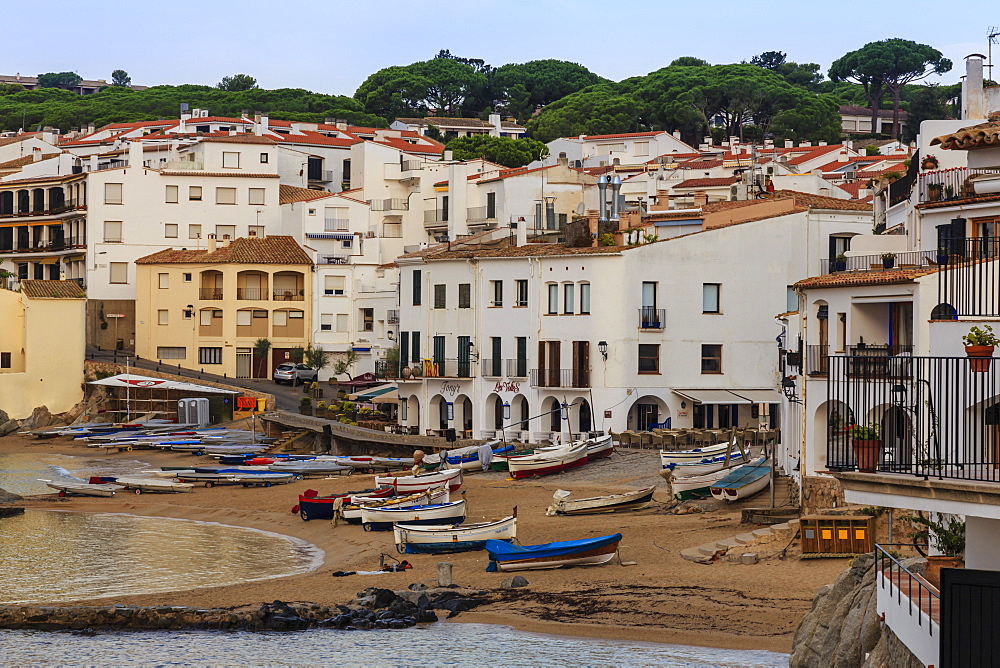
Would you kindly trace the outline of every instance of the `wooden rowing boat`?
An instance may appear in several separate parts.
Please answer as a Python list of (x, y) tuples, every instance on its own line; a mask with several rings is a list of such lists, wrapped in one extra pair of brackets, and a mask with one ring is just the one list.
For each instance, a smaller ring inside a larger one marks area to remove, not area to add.
[(765, 458), (761, 460), (735, 469), (711, 487), (712, 496), (718, 500), (734, 501), (752, 496), (767, 487), (771, 471), (771, 465)]
[(535, 454), (507, 459), (511, 476), (515, 479), (546, 475), (557, 473), (584, 465), (588, 460), (587, 447), (585, 443), (573, 446), (568, 446), (558, 450), (540, 451)]
[(403, 523), (411, 525), (427, 525), (458, 524), (465, 521), (466, 501), (462, 500), (441, 503), (420, 505), (398, 508), (383, 508), (361, 507), (361, 523), (366, 531), (384, 531), (391, 530), (396, 523)]
[(484, 549), (487, 540), (498, 540), (509, 542), (516, 538), (516, 516), (511, 516), (497, 521), (463, 524), (416, 526), (408, 523), (395, 525), (394, 534), (397, 550), (401, 553), (413, 554), (418, 553), (445, 553), (460, 552)]
[(447, 469), (440, 471), (409, 476), (387, 476), (375, 478), (375, 485), (388, 485), (393, 487), (397, 494), (408, 494), (426, 491), (447, 484), (449, 491), (457, 491), (462, 486), (462, 469)]
[(392, 495), (394, 489), (390, 486), (383, 486), (378, 488), (374, 488), (345, 493), (320, 496), (315, 490), (308, 490), (303, 494), (299, 494), (299, 515), (303, 521), (309, 521), (315, 519), (333, 519), (335, 499), (344, 499), (354, 496), (363, 496), (378, 498), (384, 498)]
[(546, 511), (546, 515), (550, 516), (558, 514), (573, 515), (609, 513), (641, 509), (650, 503), (656, 486), (646, 488), (630, 492), (578, 499), (569, 499), (570, 492), (559, 490), (554, 494), (554, 503)]
[(609, 562), (614, 556), (622, 539), (621, 533), (606, 536), (572, 541), (557, 542), (535, 545), (519, 546), (496, 540), (488, 540), (485, 547), (492, 561), (486, 570), (490, 571), (504, 571), (557, 568), (566, 566), (587, 565), (597, 565)]

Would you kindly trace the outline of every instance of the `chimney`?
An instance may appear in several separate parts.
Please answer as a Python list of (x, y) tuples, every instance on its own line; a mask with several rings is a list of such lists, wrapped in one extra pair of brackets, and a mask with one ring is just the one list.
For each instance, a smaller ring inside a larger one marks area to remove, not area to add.
[(207, 251), (211, 253), (217, 251), (217, 240), (215, 234), (207, 234)]
[(491, 113), (489, 116), (489, 122), (494, 128), (493, 132), (495, 132), (494, 136), (499, 136), (502, 127), (501, 118), (500, 114), (496, 113)]
[(443, 160), (447, 161), (451, 161), (453, 158), (453, 152), (450, 150), (444, 150), (442, 156)]
[(799, 147), (811, 147), (811, 142), (809, 141), (800, 141), (799, 143)]
[(621, 179), (617, 174), (611, 179), (610, 183), (612, 198), (610, 220), (616, 222), (620, 220), (621, 208), (620, 194), (621, 184)]
[(143, 167), (143, 149), (141, 141), (137, 139), (134, 139), (129, 142), (128, 149), (129, 166), (134, 167)]
[(705, 136), (707, 137), (703, 137), (703, 143), (709, 145), (707, 146), (712, 146), (713, 144), (713, 140), (711, 136)]
[(824, 140), (822, 140), (817, 143), (818, 146), (827, 146), (828, 144), (828, 142)]
[(599, 223), (606, 223), (608, 220), (606, 191), (607, 193), (608, 180), (606, 176), (602, 174), (599, 178), (597, 184), (599, 192)]
[(223, 235), (222, 246), (222, 248), (228, 248), (232, 242), (230, 235), (226, 234), (227, 235)]
[(987, 114), (983, 89), (983, 61), (981, 55), (974, 55), (966, 58), (966, 75), (962, 84), (962, 120), (986, 118)]
[(257, 236), (257, 232), (254, 230), (249, 230), (248, 233), (248, 237), (251, 238), (256, 238)]
[(97, 154), (92, 154), (94, 155), (89, 156), (89, 171), (97, 171), (99, 166), (99, 159)]
[(516, 225), (515, 236), (515, 244), (519, 247), (527, 245), (527, 223), (523, 216), (518, 218), (518, 221), (514, 224)]
[(342, 131), (347, 131), (348, 123), (344, 120), (337, 120), (335, 124), (337, 130)]
[(564, 152), (559, 154), (558, 160), (558, 164), (564, 167), (568, 167), (568, 158)]
[(695, 193), (693, 198), (694, 202), (694, 207), (699, 208), (705, 207), (708, 203), (708, 194), (702, 191), (700, 191)]
[(42, 158), (42, 153), (41, 148), (37, 147), (32, 149), (32, 162), (39, 162)]
[(681, 140), (681, 135), (680, 131), (675, 130), (672, 134), (673, 137), (678, 140)]
[(854, 150), (854, 145), (852, 140), (845, 141), (845, 145), (848, 150)]
[(794, 147), (794, 141), (789, 139), (784, 141), (784, 148), (789, 149)]
[(838, 151), (838, 162), (848, 162), (847, 150), (843, 148)]

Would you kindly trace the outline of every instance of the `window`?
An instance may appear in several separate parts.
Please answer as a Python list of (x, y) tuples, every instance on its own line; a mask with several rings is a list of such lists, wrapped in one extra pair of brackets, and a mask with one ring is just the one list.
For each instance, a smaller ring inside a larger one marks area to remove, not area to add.
[(579, 314), (590, 314), (590, 291), (591, 285), (588, 283), (581, 283), (579, 286), (579, 297), (580, 299)]
[(288, 311), (282, 310), (276, 310), (273, 315), (273, 327), (286, 327), (288, 323)]
[(199, 364), (222, 364), (222, 347), (199, 347)]
[(515, 337), (516, 348), (515, 367), (511, 376), (519, 378), (523, 378), (527, 376), (527, 337)]
[(202, 186), (189, 186), (189, 201), (202, 201)]
[(413, 270), (412, 275), (412, 304), (415, 306), (421, 305), (421, 270)]
[(120, 243), (123, 241), (122, 232), (122, 221), (104, 221), (104, 243)]
[(657, 305), (657, 283), (645, 281), (642, 284), (642, 304), (643, 309), (655, 309)]
[(188, 227), (188, 239), (200, 239), (202, 235), (202, 226), (199, 224), (190, 224)]
[(488, 219), (496, 219), (496, 192), (491, 192), (487, 194), (486, 217)]
[(165, 238), (177, 238), (179, 234), (179, 228), (178, 224), (174, 223), (164, 223), (164, 234)]
[(105, 183), (105, 194), (104, 203), (110, 205), (118, 205), (122, 204), (123, 188), (123, 184), (119, 183)]
[(109, 282), (112, 284), (126, 284), (128, 281), (128, 263), (124, 262), (112, 262), (109, 264), (110, 268), (110, 275)]
[(362, 321), (362, 331), (371, 332), (374, 330), (374, 308), (364, 308), (360, 309), (360, 313)]
[[(268, 316), (268, 310), (252, 310), (252, 317), (256, 319), (266, 319)], [(293, 312), (289, 312), (290, 317), (294, 317)]]
[(458, 308), (471, 308), (471, 284), (459, 284), (458, 289)]
[(797, 312), (798, 308), (798, 299), (797, 294), (793, 286), (786, 286), (786, 312)]
[(0, 368), (12, 368), (11, 358), (12, 354), (9, 352), (0, 352)]
[(337, 314), (336, 319), (336, 323), (337, 331), (344, 332), (348, 332), (350, 329), (349, 322), (349, 318), (348, 314)]
[(718, 344), (702, 344), (701, 349), (701, 370), (702, 374), (722, 373), (722, 345)]
[(169, 289), (169, 273), (158, 273), (158, 285), (159, 289)]
[(558, 314), (558, 285), (553, 283), (548, 285), (548, 303), (547, 314)]
[(705, 283), (703, 286), (703, 313), (720, 313), (720, 293), (721, 285), (713, 283)]
[(165, 188), (165, 203), (178, 203), (179, 197), (179, 187), (175, 185), (166, 185)]
[(157, 310), (158, 320), (158, 325), (169, 325), (168, 318), (169, 311), (165, 309)]
[(157, 360), (170, 359), (186, 359), (186, 347), (157, 347)]
[(265, 205), (265, 188), (249, 188), (249, 199), (248, 201), (249, 205)]
[(200, 324), (203, 326), (211, 326), (213, 318), (220, 319), (223, 317), (223, 310), (204, 309), (200, 311)]
[(228, 187), (216, 187), (216, 204), (221, 205), (236, 205), (236, 188)]
[(248, 310), (237, 310), (237, 326), (250, 326), (252, 323), (252, 312)]
[(240, 156), (240, 152), (222, 152), (222, 164), (223, 168), (239, 168)]
[(254, 236), (258, 238), (261, 238), (265, 236), (265, 226), (259, 225), (248, 225), (248, 236)]
[(434, 284), (434, 309), (446, 309), (446, 284)]
[(341, 240), (341, 244), (343, 249), (351, 249), (353, 244), (353, 241), (348, 239), (349, 240)]
[(215, 230), (216, 238), (221, 241), (227, 237), (231, 239), (235, 238), (236, 232), (236, 225), (216, 225)]
[(320, 319), (320, 331), (333, 331), (333, 314), (321, 314)]
[(345, 276), (324, 276), (324, 294), (328, 296), (340, 296), (344, 294), (345, 284)]
[(419, 331), (413, 331), (411, 334), (411, 340), (412, 362), (416, 363), (421, 361), (420, 348), (421, 340)]
[(260, 154), (260, 162), (261, 164), (265, 164), (269, 162), (269, 154), (265, 152), (261, 153)]
[(192, 282), (192, 273), (183, 273), (183, 282), (189, 283)]
[(634, 148), (634, 155), (638, 157), (639, 156), (649, 156), (649, 142), (634, 142), (633, 146)]
[(496, 280), (491, 282), (492, 292), (492, 306), (497, 307), (501, 307), (503, 304), (503, 280)]
[(515, 281), (515, 306), (520, 307), (526, 307), (528, 304), (528, 281), (525, 279), (519, 279)]
[(659, 374), (659, 352), (660, 346), (657, 344), (638, 344), (638, 373), (643, 374)]
[(574, 305), (575, 285), (572, 283), (568, 283), (563, 286), (564, 293), (563, 308), (563, 314), (574, 314)]

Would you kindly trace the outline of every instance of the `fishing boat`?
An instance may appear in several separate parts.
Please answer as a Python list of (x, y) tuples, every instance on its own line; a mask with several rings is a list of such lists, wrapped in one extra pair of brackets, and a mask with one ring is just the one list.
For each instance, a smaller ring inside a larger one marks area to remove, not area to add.
[(350, 524), (361, 524), (361, 512), (363, 508), (401, 508), (424, 504), (436, 504), (450, 502), (450, 493), (445, 487), (439, 489), (417, 493), (401, 497), (385, 498), (358, 497), (353, 496), (341, 502), (339, 510), (335, 501), (335, 514)]
[(391, 496), (394, 490), (390, 485), (377, 488), (373, 488), (345, 493), (320, 496), (316, 490), (308, 490), (298, 496), (298, 513), (303, 521), (309, 521), (315, 519), (333, 519), (334, 505), (336, 499), (345, 499), (355, 496), (365, 496), (369, 498), (383, 498)]
[(111, 497), (120, 487), (108, 484), (100, 483), (89, 483), (81, 481), (56, 481), (44, 479), (38, 479), (49, 487), (58, 491), (60, 497), (64, 497), (70, 493), (90, 496), (107, 497)]
[(236, 471), (230, 474), (230, 479), (235, 483), (243, 484), (245, 487), (257, 485), (261, 485), (268, 488), (274, 484), (283, 484), (290, 483), (298, 477), (296, 474), (289, 472), (266, 471)]
[(388, 476), (375, 478), (375, 485), (392, 485), (398, 494), (407, 494), (426, 491), (444, 485), (448, 486), (449, 491), (456, 491), (462, 486), (462, 469), (447, 469), (440, 471), (420, 474), (413, 476)]
[(587, 462), (592, 461), (610, 456), (614, 450), (614, 446), (611, 435), (582, 440), (578, 440), (568, 444), (562, 445), (548, 446), (536, 449), (535, 453), (551, 452), (571, 447), (575, 447), (581, 445), (587, 445)]
[(144, 492), (172, 492), (176, 493), (185, 492), (191, 492), (195, 486), (190, 483), (176, 482), (171, 480), (159, 478), (145, 478), (119, 477), (109, 484), (115, 485), (119, 485), (123, 488), (132, 491), (137, 494), (141, 494)]
[(508, 459), (508, 465), (512, 477), (516, 479), (553, 474), (581, 466), (587, 463), (588, 459), (586, 443), (573, 446), (568, 446), (558, 450), (543, 451), (521, 457), (515, 457)]
[(686, 477), (702, 475), (745, 464), (749, 461), (752, 454), (748, 449), (746, 458), (739, 450), (733, 450), (727, 459), (725, 454), (705, 458), (699, 461), (680, 463), (672, 463), (663, 468), (671, 470), (676, 477)]
[[(519, 457), (527, 455), (535, 454), (536, 450), (528, 448), (530, 449), (514, 450), (514, 451), (499, 455), (495, 455), (490, 464), (490, 470), (495, 471), (509, 471), (508, 461), (513, 457)], [(516, 446), (523, 447), (523, 444), (516, 444)]]
[[(707, 458), (713, 458), (720, 455), (725, 455), (726, 450), (731, 444), (724, 442), (718, 444), (682, 451), (660, 451), (660, 456), (662, 468), (669, 468), (670, 464), (699, 462)], [(738, 451), (738, 447), (732, 446), (733, 451)]]
[(727, 501), (734, 501), (752, 496), (767, 487), (771, 471), (771, 466), (765, 458), (760, 461), (746, 465), (735, 469), (711, 487), (711, 493), (714, 498)]
[[(663, 469), (660, 474), (670, 483), (672, 495), (676, 500), (685, 500), (701, 498), (707, 498), (711, 496), (711, 487), (733, 471), (735, 467), (746, 464), (735, 464), (735, 465), (705, 474), (680, 477), (673, 471), (669, 469)], [(750, 464), (762, 461), (761, 457)]]
[(597, 565), (606, 563), (614, 557), (622, 537), (621, 533), (599, 537), (570, 541), (555, 542), (544, 544), (520, 546), (497, 540), (488, 540), (485, 546), (491, 561), (486, 571), (504, 571), (557, 568), (565, 566), (588, 565)]
[(570, 499), (570, 492), (563, 490), (559, 490), (553, 495), (554, 503), (546, 511), (546, 515), (552, 516), (558, 514), (574, 515), (608, 513), (642, 509), (651, 502), (656, 486), (646, 488), (630, 492), (578, 499)]
[[(483, 464), (480, 460), (480, 448), (483, 446), (470, 446), (449, 451), (443, 455), (449, 467), (456, 467), (468, 470), (483, 470)], [(498, 455), (509, 453), (514, 451), (514, 445), (501, 445), (499, 441), (494, 441), (484, 444), (490, 446), (494, 458)], [(492, 461), (492, 456), (487, 463), (487, 468)]]
[(465, 521), (466, 501), (462, 499), (457, 501), (441, 503), (418, 505), (400, 508), (382, 507), (361, 507), (361, 523), (366, 531), (390, 531), (396, 523), (400, 522), (412, 525), (427, 525), (458, 524)]
[(267, 467), (272, 471), (293, 473), (300, 476), (326, 476), (333, 473), (341, 474), (346, 473), (350, 474), (354, 472), (354, 467), (340, 465), (335, 462), (325, 461), (292, 461), (288, 462), (275, 462)]
[(446, 553), (470, 551), (484, 549), (487, 540), (496, 540), (511, 542), (516, 536), (516, 516), (511, 516), (497, 521), (463, 524), (422, 526), (410, 524), (395, 524), (394, 535), (398, 552), (410, 554), (423, 553)]

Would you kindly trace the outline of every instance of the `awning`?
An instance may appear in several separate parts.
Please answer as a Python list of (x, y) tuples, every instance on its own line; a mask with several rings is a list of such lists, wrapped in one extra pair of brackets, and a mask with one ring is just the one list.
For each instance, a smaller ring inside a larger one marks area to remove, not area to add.
[(379, 382), (374, 373), (368, 372), (358, 376), (351, 380), (345, 381), (338, 381), (337, 385), (349, 387), (358, 387), (368, 385), (374, 385)]
[(377, 404), (387, 403), (392, 404), (398, 404), (400, 400), (399, 397), (398, 389), (393, 389), (393, 390), (384, 394), (372, 398), (372, 403)]
[(776, 389), (734, 389), (731, 392), (747, 399), (753, 403), (762, 404), (776, 404), (782, 402), (782, 395)]
[(687, 399), (697, 403), (706, 404), (749, 404), (753, 402), (742, 397), (736, 395), (726, 390), (718, 389), (674, 389), (673, 392)]
[(385, 384), (376, 387), (370, 388), (348, 395), (347, 399), (354, 401), (369, 401), (375, 398), (393, 391), (397, 390), (397, 386), (394, 384)]
[(89, 382), (92, 384), (123, 388), (128, 387), (146, 389), (179, 390), (184, 391), (229, 394), (240, 394), (240, 392), (179, 381), (168, 380), (160, 378), (149, 377), (133, 374), (120, 374), (110, 377)]
[(312, 239), (321, 239), (344, 240), (353, 240), (356, 236), (352, 233), (306, 233), (305, 237)]

